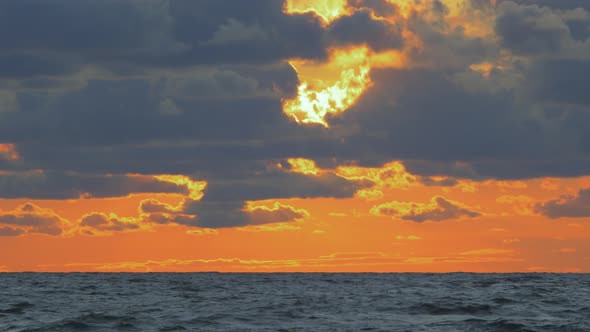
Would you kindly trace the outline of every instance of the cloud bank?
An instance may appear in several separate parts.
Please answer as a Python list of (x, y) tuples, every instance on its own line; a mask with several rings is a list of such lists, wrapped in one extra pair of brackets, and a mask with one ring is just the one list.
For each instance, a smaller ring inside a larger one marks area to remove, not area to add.
[[(585, 90), (590, 81), (590, 6), (584, 1), (490, 1), (484, 0), (418, 1), (399, 6), (389, 1), (349, 1), (339, 17), (322, 17), (320, 11), (286, 12), (287, 3), (278, 0), (224, 1), (161, 0), (52, 1), (10, 0), (1, 1), (0, 50), (0, 147), (0, 168), (0, 198), (58, 199), (120, 197), (136, 193), (190, 194), (187, 185), (156, 179), (155, 175), (170, 174), (208, 183), (201, 199), (187, 199), (178, 208), (147, 201), (140, 208), (148, 221), (214, 228), (289, 221), (305, 216), (296, 208), (279, 205), (267, 210), (247, 210), (249, 201), (319, 197), (348, 198), (377, 184), (371, 181), (346, 178), (336, 171), (339, 166), (380, 167), (397, 160), (420, 179), (448, 178), (448, 183), (429, 182), (434, 185), (454, 185), (458, 179), (528, 179), (548, 176), (571, 177), (590, 175), (590, 101)], [(324, 124), (300, 124), (283, 112), (283, 102), (296, 97), (305, 77), (319, 71), (326, 75), (322, 87), (328, 89), (351, 62), (371, 69), (357, 101), (341, 112), (325, 115)], [(439, 197), (402, 213), (395, 207), (382, 206), (378, 212), (418, 222), (479, 216), (478, 212)], [(24, 232), (60, 234), (60, 217), (18, 210), (2, 215), (0, 235), (18, 235)], [(549, 217), (584, 215), (585, 191), (576, 196), (540, 204), (536, 209)], [(104, 214), (92, 214), (79, 221), (86, 228), (101, 231), (131, 230), (137, 224)], [(318, 174), (294, 172), (283, 166), (294, 157), (314, 161), (322, 171)], [(331, 63), (333, 51), (354, 49), (365, 47), (363, 58)]]

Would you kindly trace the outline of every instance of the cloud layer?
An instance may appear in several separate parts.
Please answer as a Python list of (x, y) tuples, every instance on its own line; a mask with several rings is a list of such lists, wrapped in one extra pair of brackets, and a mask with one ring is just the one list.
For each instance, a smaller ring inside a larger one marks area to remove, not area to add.
[[(236, 1), (151, 0), (59, 1), (8, 0), (0, 2), (0, 144), (0, 165), (0, 198), (57, 199), (119, 197), (137, 193), (191, 194), (187, 185), (160, 180), (153, 175), (172, 174), (207, 183), (202, 199), (187, 199), (177, 208), (151, 201), (143, 203), (141, 221), (217, 228), (290, 221), (306, 216), (298, 208), (278, 205), (270, 209), (248, 210), (248, 202), (277, 199), (330, 197), (346, 198), (377, 185), (374, 181), (346, 178), (336, 171), (339, 166), (379, 167), (397, 159), (424, 182), (443, 176), (447, 182), (429, 181), (432, 185), (455, 185), (458, 179), (527, 179), (547, 176), (568, 177), (590, 175), (590, 101), (585, 89), (590, 83), (590, 7), (583, 1), (508, 1), (462, 0), (459, 7), (448, 1), (419, 1), (408, 10), (384, 1), (349, 1), (348, 13), (329, 22), (313, 13), (285, 13), (283, 0)], [(295, 97), (303, 74), (287, 62), (292, 60), (320, 66), (329, 60), (330, 51), (365, 46), (372, 54), (396, 54), (396, 64), (374, 57), (370, 86), (350, 109), (325, 119), (329, 127), (298, 124), (282, 112), (282, 101)], [(399, 205), (378, 207), (377, 212), (419, 222), (480, 216), (478, 212), (438, 196), (430, 202), (400, 211)], [(2, 215), (0, 235), (18, 235), (22, 232), (60, 234), (60, 217), (20, 210)], [(585, 215), (585, 191), (576, 196), (540, 204), (536, 210), (550, 217)], [(133, 230), (137, 223), (100, 213), (82, 217), (81, 226), (99, 231)], [(291, 158), (314, 160), (322, 171), (317, 174), (297, 172), (286, 167)]]

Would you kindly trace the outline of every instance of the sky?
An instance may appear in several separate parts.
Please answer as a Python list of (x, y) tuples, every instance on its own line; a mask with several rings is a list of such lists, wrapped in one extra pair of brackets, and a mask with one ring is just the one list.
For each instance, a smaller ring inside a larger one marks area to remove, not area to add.
[(49, 271), (400, 272), (590, 272), (590, 26), (590, 2), (583, 0), (210, 0), (2, 0), (0, 8), (0, 271)]

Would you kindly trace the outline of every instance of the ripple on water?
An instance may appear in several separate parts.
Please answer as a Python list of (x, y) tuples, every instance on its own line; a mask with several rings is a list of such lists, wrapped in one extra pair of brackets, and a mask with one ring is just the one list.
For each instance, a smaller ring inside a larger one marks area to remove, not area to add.
[(237, 330), (298, 331), (368, 330), (392, 331), (590, 331), (590, 275), (548, 275), (410, 274), (204, 274), (0, 274), (0, 332), (81, 331), (181, 331), (208, 330), (231, 331)]

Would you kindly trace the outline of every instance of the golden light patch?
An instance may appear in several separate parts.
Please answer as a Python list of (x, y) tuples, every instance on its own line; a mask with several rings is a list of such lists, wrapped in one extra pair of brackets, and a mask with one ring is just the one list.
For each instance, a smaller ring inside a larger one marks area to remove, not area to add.
[(300, 173), (308, 175), (318, 175), (320, 172), (319, 168), (316, 165), (315, 161), (307, 159), (301, 158), (291, 158), (287, 160), (287, 161), (291, 167), (292, 172)]
[(397, 7), (399, 14), (405, 18), (406, 18), (410, 17), (413, 13), (419, 10), (423, 9), (424, 5), (420, 2), (415, 0), (385, 0), (388, 2), (393, 4)]
[(396, 240), (401, 241), (406, 240), (411, 241), (415, 241), (422, 240), (422, 237), (414, 235), (406, 235), (408, 236), (402, 235), (397, 235), (395, 238)]
[(315, 123), (328, 127), (326, 119), (327, 115), (342, 113), (354, 105), (365, 91), (373, 85), (369, 75), (372, 68), (389, 68), (402, 67), (406, 60), (400, 51), (387, 51), (376, 53), (365, 46), (359, 46), (346, 49), (333, 49), (329, 51), (329, 61), (324, 63), (298, 59), (294, 59), (289, 62), (296, 72), (300, 81), (296, 97), (292, 99), (283, 100), (283, 112), (298, 123), (305, 124)]
[(219, 231), (215, 229), (209, 228), (203, 228), (199, 229), (194, 229), (186, 231), (186, 234), (191, 235), (199, 236), (212, 235), (218, 235), (219, 233)]
[(386, 164), (380, 168), (368, 168), (352, 166), (339, 166), (336, 171), (336, 174), (349, 180), (369, 180), (375, 183), (377, 188), (383, 187), (388, 188), (405, 189), (417, 183), (417, 177), (406, 171), (405, 166), (400, 162), (396, 161)]
[(362, 199), (369, 201), (374, 201), (378, 200), (383, 199), (384, 195), (382, 191), (377, 189), (364, 189), (357, 191), (357, 192), (355, 196)]
[[(283, 101), (283, 112), (299, 123), (316, 123), (329, 127), (325, 119), (328, 114), (334, 114), (343, 112), (355, 103), (364, 91), (372, 84), (369, 76), (370, 68), (368, 61), (368, 50), (364, 46), (346, 51), (338, 50), (332, 52), (331, 59), (326, 65), (311, 64), (311, 68), (319, 66), (318, 70), (309, 71), (315, 76), (319, 73), (321, 77), (309, 77), (301, 68), (306, 65), (306, 61), (291, 61), (290, 63), (297, 72), (301, 82), (295, 98)], [(332, 78), (335, 72), (340, 72), (338, 79), (334, 82)]]
[(287, 223), (276, 223), (278, 224), (263, 225), (259, 225), (243, 227), (237, 229), (238, 231), (245, 232), (272, 232), (295, 231), (302, 230), (301, 226)]
[[(476, 7), (471, 0), (442, 0), (448, 11), (446, 14), (446, 22), (454, 29), (460, 27), (467, 36), (484, 38), (489, 37), (494, 35), (495, 17), (486, 7)], [(495, 0), (489, 0), (491, 5), (495, 6)]]
[(347, 4), (347, 0), (287, 0), (283, 9), (286, 14), (295, 14), (314, 13), (321, 19), (324, 25), (327, 25), (339, 17), (349, 14), (350, 10)]
[(204, 196), (203, 192), (207, 185), (207, 182), (203, 181), (194, 181), (187, 176), (179, 175), (156, 175), (155, 178), (161, 181), (169, 182), (174, 183), (178, 185), (183, 185), (187, 187), (189, 191), (188, 197), (194, 200), (200, 200)]
[(295, 207), (277, 202), (271, 205), (265, 204), (268, 202), (260, 201), (258, 202), (247, 202), (246, 206), (245, 206), (244, 210), (250, 213), (265, 212), (278, 212), (282, 210), (285, 211), (289, 211), (296, 214), (307, 217), (311, 215), (307, 210), (303, 209), (296, 209)]
[(16, 148), (14, 144), (0, 144), (0, 158), (1, 158), (14, 161), (20, 159), (20, 157)]

